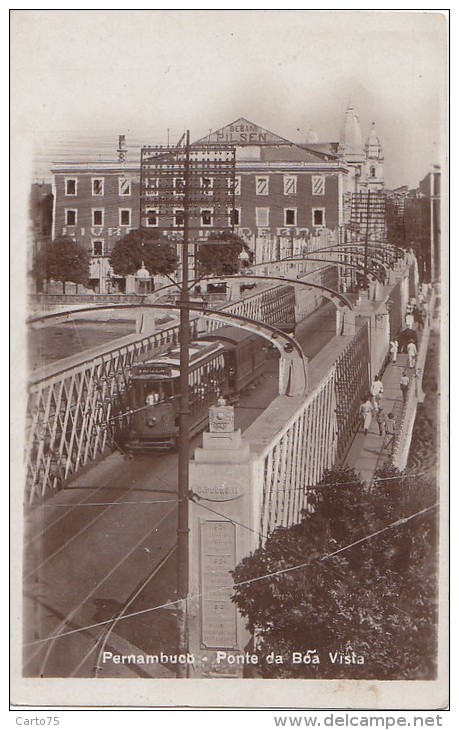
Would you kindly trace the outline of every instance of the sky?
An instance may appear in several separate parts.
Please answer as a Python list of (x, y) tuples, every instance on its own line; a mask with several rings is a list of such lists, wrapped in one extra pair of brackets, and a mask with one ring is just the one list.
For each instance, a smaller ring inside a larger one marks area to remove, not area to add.
[(338, 141), (344, 112), (350, 104), (358, 110), (364, 141), (374, 121), (385, 152), (386, 187), (416, 186), (435, 163), (445, 167), (447, 131), (447, 20), (442, 12), (404, 11), (158, 10), (13, 10), (11, 24), (12, 133), (21, 143), (21, 152), (34, 160), (33, 176), (46, 178), (52, 161), (75, 159), (93, 160), (115, 158), (118, 134), (124, 134), (132, 155), (138, 155), (138, 145), (176, 143), (187, 128), (195, 140), (241, 117), (295, 142), (305, 142), (310, 128), (316, 131), (320, 141)]

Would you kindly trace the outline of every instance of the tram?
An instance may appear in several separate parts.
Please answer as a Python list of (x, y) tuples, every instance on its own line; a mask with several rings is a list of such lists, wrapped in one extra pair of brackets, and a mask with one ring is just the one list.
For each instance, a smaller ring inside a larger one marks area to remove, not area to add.
[[(262, 379), (267, 363), (267, 343), (263, 338), (239, 328), (224, 325), (190, 342), (189, 360), (190, 438), (207, 426), (209, 406), (216, 404), (218, 397), (224, 397), (228, 403), (236, 403), (241, 392)], [(128, 381), (128, 396), (131, 415), (127, 433), (123, 439), (123, 451), (133, 454), (168, 451), (175, 448), (178, 436), (179, 387), (180, 367), (180, 349), (176, 347), (154, 358), (146, 354), (131, 366)]]

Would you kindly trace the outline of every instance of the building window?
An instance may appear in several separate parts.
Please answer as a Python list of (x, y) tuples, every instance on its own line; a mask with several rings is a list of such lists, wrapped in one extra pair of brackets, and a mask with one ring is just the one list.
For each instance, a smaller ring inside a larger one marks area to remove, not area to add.
[(376, 177), (376, 168), (373, 166), (371, 166), (370, 169), (370, 177), (372, 178)]
[(121, 177), (120, 177), (118, 181), (119, 185), (119, 196), (130, 196), (131, 194), (131, 180), (127, 178)]
[(211, 209), (201, 209), (201, 225), (204, 227), (208, 227), (213, 225), (213, 210)]
[(295, 226), (296, 224), (296, 220), (297, 212), (296, 208), (291, 208), (289, 209), (284, 209), (284, 225), (289, 226)]
[(119, 209), (119, 225), (122, 226), (130, 226), (131, 224), (131, 209)]
[(209, 177), (201, 177), (201, 189), (204, 195), (210, 195), (212, 194), (213, 186), (213, 178)]
[(92, 225), (96, 227), (100, 227), (104, 225), (104, 210), (102, 209), (93, 209), (92, 212)]
[(256, 210), (256, 227), (269, 227), (269, 208), (265, 207), (256, 207), (255, 212)]
[(241, 176), (236, 176), (233, 178), (227, 178), (227, 186), (230, 191), (234, 191), (234, 195), (240, 195), (241, 193)]
[(73, 178), (66, 178), (65, 181), (65, 195), (68, 196), (76, 196), (77, 194), (77, 179)]
[(312, 195), (325, 195), (325, 177), (321, 175), (316, 175), (318, 176), (312, 175)]
[(256, 176), (256, 195), (269, 195), (269, 178), (266, 176), (260, 177), (262, 176)]
[(93, 196), (97, 196), (104, 195), (104, 178), (92, 178), (92, 194)]
[(239, 208), (232, 208), (234, 209), (229, 209), (228, 213), (229, 225), (240, 226), (241, 224), (241, 209)]
[(159, 222), (158, 214), (158, 210), (156, 209), (148, 209), (146, 212), (146, 226), (149, 227), (157, 227)]
[(75, 226), (77, 223), (77, 210), (73, 209), (66, 209), (65, 212), (65, 222), (67, 226)]
[(185, 193), (185, 180), (182, 178), (174, 178), (173, 182), (175, 194), (182, 195)]
[(174, 226), (177, 227), (183, 227), (184, 225), (184, 213), (183, 209), (175, 209), (174, 212)]
[(297, 195), (297, 175), (283, 175), (283, 181), (284, 195)]
[(104, 247), (105, 249), (104, 240), (102, 239), (93, 239), (92, 242), (92, 255), (95, 257), (100, 257), (104, 256)]
[(159, 182), (159, 178), (147, 178), (145, 182), (145, 194), (148, 196), (158, 196)]
[(325, 226), (325, 208), (314, 208), (312, 212), (313, 216), (313, 226), (316, 227), (321, 227)]

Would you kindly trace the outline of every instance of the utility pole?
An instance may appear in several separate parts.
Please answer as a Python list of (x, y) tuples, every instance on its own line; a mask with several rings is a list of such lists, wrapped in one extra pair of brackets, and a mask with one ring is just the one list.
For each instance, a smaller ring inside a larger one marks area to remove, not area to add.
[[(188, 130), (175, 147), (148, 146), (141, 149), (141, 190), (140, 213), (141, 225), (148, 225), (148, 216), (154, 212), (157, 229), (177, 234), (180, 227), (183, 237), (179, 244), (181, 249), (182, 278), (179, 297), (176, 303), (180, 311), (179, 340), (180, 348), (178, 462), (177, 581), (177, 648), (180, 655), (188, 652), (188, 625), (187, 608), (189, 581), (189, 527), (188, 523), (190, 423), (191, 419), (189, 398), (190, 300), (190, 275), (189, 258), (190, 246), (194, 246), (196, 237), (202, 234), (201, 229), (224, 231), (232, 231), (233, 227), (228, 211), (234, 209), (235, 167), (235, 148), (222, 149), (221, 145), (201, 144), (190, 145), (190, 135)], [(177, 678), (187, 678), (187, 662), (177, 664)], [(176, 216), (179, 211), (183, 212), (183, 223), (178, 221)], [(203, 209), (209, 219), (203, 220)]]
[[(179, 332), (180, 354), (180, 370), (179, 387), (180, 393), (178, 451), (178, 498), (177, 557), (177, 590), (178, 608), (177, 612), (178, 654), (186, 654), (188, 645), (187, 628), (188, 570), (189, 533), (188, 518), (189, 466), (189, 361), (190, 327), (189, 263), (188, 259), (189, 245), (190, 183), (190, 149), (189, 130), (186, 134), (184, 165), (184, 219), (182, 253), (182, 279), (180, 295), (180, 321)], [(187, 678), (187, 663), (177, 664), (177, 677)]]
[(366, 219), (365, 245), (364, 250), (364, 285), (369, 297), (368, 269), (368, 244), (369, 234), (370, 212), (370, 192), (368, 189), (367, 194)]

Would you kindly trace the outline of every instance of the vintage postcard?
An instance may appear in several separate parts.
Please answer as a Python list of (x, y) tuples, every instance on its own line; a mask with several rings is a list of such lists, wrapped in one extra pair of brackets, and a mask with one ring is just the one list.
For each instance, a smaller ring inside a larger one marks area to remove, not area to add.
[(15, 10), (10, 11), (12, 131), (12, 615), (11, 708), (179, 708), (428, 712), (434, 718), (449, 706), (448, 546), (448, 64), (449, 19), (447, 10)]

